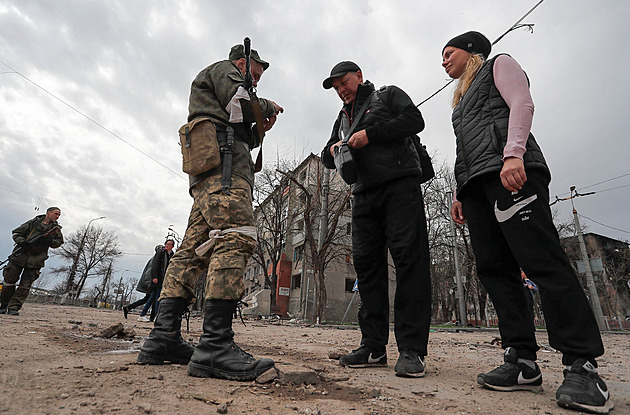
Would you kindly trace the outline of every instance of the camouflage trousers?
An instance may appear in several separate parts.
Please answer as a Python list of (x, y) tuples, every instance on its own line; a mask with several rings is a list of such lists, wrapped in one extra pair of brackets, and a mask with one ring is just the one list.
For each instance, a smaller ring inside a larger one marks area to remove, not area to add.
[(194, 200), (185, 234), (180, 247), (170, 261), (165, 277), (160, 299), (182, 297), (192, 301), (199, 276), (206, 274), (205, 299), (225, 299), (240, 300), (245, 294), (243, 279), (245, 267), (255, 248), (255, 239), (237, 232), (228, 232), (215, 242), (213, 249), (202, 256), (196, 254), (195, 249), (208, 240), (210, 231), (246, 226), (254, 226), (251, 189), (248, 183), (237, 176), (233, 176), (231, 195), (225, 195), (221, 192), (220, 175), (207, 178), (193, 187), (192, 192)]
[[(20, 310), (24, 302), (28, 296), (33, 282), (40, 276), (40, 268), (25, 268), (11, 261), (3, 270), (4, 281), (0, 298), (0, 304), (10, 309)], [(19, 279), (19, 287), (17, 283)]]

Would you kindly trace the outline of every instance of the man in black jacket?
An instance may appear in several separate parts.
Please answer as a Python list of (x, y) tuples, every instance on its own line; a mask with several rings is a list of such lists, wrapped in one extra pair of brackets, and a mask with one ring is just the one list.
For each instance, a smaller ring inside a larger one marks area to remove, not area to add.
[(336, 65), (323, 83), (325, 89), (334, 88), (344, 104), (334, 125), (330, 139), (322, 152), (322, 162), (329, 169), (335, 169), (334, 153), (346, 136), (357, 166), (357, 182), (353, 184), (352, 233), (354, 266), (357, 274), (361, 303), (358, 316), (362, 334), (361, 347), (340, 359), (340, 365), (352, 367), (387, 366), (386, 350), (389, 328), (388, 266), (388, 249), (396, 267), (396, 288), (394, 310), (395, 334), (400, 355), (395, 368), (396, 375), (406, 377), (422, 377), (425, 373), (425, 363), (431, 314), (431, 292), (428, 241), (420, 179), (422, 172), (418, 154), (411, 139), (425, 127), (422, 115), (406, 93), (396, 86), (382, 87), (378, 92), (368, 80), (364, 82), (361, 70), (354, 62), (344, 61)]
[[(165, 274), (172, 255), (173, 257), (174, 240), (170, 239), (167, 239), (162, 249), (157, 250), (152, 260), (149, 284), (148, 283), (149, 297), (145, 305), (138, 318), (139, 321), (153, 321), (157, 312), (159, 304), (158, 300), (161, 292)], [(150, 307), (152, 307), (151, 311), (150, 318), (147, 318), (146, 315)]]

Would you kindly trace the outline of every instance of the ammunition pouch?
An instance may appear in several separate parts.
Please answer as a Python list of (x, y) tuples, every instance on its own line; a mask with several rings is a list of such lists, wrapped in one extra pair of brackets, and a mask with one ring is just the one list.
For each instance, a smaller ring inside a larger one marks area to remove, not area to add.
[(219, 167), (221, 163), (215, 125), (209, 117), (199, 117), (184, 125), (179, 130), (179, 135), (182, 154), (183, 159), (182, 170), (191, 176), (195, 176)]

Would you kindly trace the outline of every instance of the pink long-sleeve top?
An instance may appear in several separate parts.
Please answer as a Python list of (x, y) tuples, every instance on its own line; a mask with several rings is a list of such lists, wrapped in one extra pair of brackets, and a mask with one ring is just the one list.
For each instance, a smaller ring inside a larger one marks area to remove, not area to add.
[[(503, 153), (503, 159), (510, 157), (516, 157), (522, 159), (526, 149), (526, 144), (531, 128), (534, 110), (534, 104), (529, 89), (529, 83), (524, 71), (515, 59), (508, 55), (499, 55), (495, 60), (493, 71), (495, 85), (504, 100), (510, 109), (510, 113), (508, 125), (508, 135), (506, 144)], [(453, 201), (458, 201), (454, 191)]]
[(508, 135), (506, 145), (503, 152), (503, 158), (514, 157), (522, 159), (527, 147), (525, 147), (531, 128), (534, 110), (534, 104), (529, 89), (529, 84), (525, 73), (519, 64), (513, 58), (508, 55), (501, 55), (496, 58), (493, 69), (493, 73), (496, 87), (510, 109), (510, 113), (508, 127)]

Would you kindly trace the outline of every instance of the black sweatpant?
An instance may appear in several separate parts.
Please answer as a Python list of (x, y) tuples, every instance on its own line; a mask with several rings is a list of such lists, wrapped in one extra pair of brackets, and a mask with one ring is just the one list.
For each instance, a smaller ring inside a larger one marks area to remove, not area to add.
[(388, 341), (389, 329), (388, 263), (387, 249), (391, 254), (396, 268), (396, 288), (394, 308), (395, 333), (398, 349), (414, 349), (422, 356), (426, 356), (431, 316), (431, 289), (428, 242), (423, 199), (417, 177), (411, 176), (390, 181), (355, 195), (352, 213), (352, 233), (354, 266), (357, 274), (361, 305), (359, 311), (359, 322), (362, 334), (362, 344), (376, 350), (384, 350)]
[(476, 258), (477, 274), (489, 294), (498, 315), (503, 348), (513, 347), (521, 358), (535, 360), (538, 348), (534, 333), (535, 329), (520, 275), (519, 266), (530, 279), (538, 285), (549, 338), (550, 346), (563, 352), (563, 364), (570, 365), (578, 356), (592, 360), (605, 352), (594, 315), (583, 290), (566, 254), (560, 244), (549, 206), (548, 180), (537, 171), (527, 171), (528, 180), (520, 191), (513, 193), (503, 187), (497, 173), (483, 175), (471, 181), (460, 199), (470, 232), (471, 242)]

